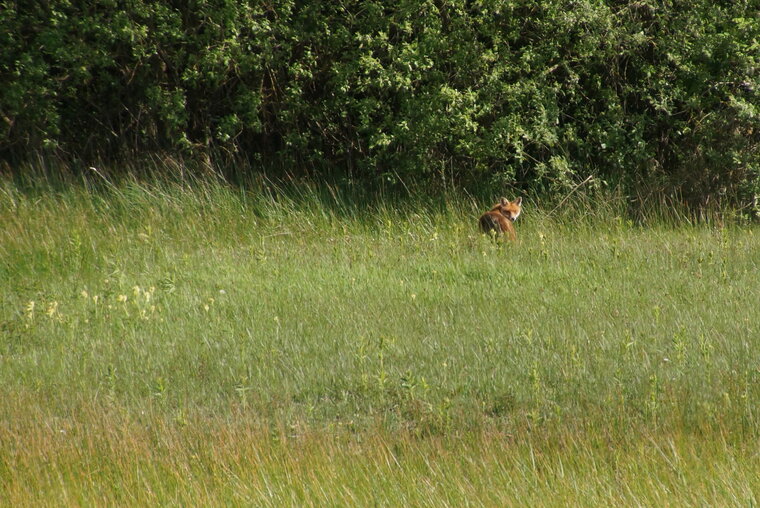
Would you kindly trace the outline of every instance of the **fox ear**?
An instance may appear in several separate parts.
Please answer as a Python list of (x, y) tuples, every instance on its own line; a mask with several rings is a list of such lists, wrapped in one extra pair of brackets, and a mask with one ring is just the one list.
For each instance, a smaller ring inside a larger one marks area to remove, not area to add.
[(508, 205), (509, 203), (509, 202), (506, 198), (502, 197), (500, 200), (501, 205), (504, 206)]
[(522, 197), (519, 197), (515, 199), (514, 204), (521, 206), (522, 201)]

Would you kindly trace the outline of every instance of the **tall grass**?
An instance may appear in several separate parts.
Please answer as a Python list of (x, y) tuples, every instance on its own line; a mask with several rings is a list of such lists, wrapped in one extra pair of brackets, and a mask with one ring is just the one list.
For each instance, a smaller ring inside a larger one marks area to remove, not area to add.
[(187, 185), (131, 182), (25, 190), (5, 180), (0, 191), (0, 427), (2, 504), (156, 503), (347, 504), (491, 505), (536, 503), (733, 504), (757, 503), (760, 366), (760, 239), (756, 226), (675, 224), (661, 218), (642, 225), (628, 220), (615, 199), (595, 206), (575, 195), (557, 211), (525, 204), (516, 244), (493, 243), (476, 232), (476, 216), (488, 203), (461, 198), (391, 202), (342, 193), (324, 184), (281, 189), (265, 181), (253, 190), (207, 181)]
[(455, 437), (450, 434), (422, 439), (405, 433), (389, 434), (385, 429), (352, 433), (290, 428), (271, 433), (250, 421), (250, 415), (234, 412), (227, 419), (218, 415), (189, 418), (182, 425), (154, 415), (130, 415), (114, 409), (97, 408), (42, 423), (23, 422), (23, 418), (43, 415), (24, 408), (8, 416), (15, 417), (13, 440), (4, 439), (5, 468), (1, 469), (5, 489), (0, 492), (0, 501), (9, 506), (72, 505), (146, 505), (367, 506), (511, 506), (604, 505), (751, 506), (756, 504), (760, 464), (755, 443), (718, 436), (707, 438), (692, 434), (634, 433), (612, 441), (608, 435), (582, 432), (500, 434), (494, 432)]

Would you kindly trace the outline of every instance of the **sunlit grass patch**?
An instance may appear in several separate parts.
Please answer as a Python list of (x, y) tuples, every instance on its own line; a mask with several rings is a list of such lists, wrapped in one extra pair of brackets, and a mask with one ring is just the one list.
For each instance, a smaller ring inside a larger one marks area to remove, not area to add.
[(105, 192), (76, 188), (34, 197), (5, 186), (0, 208), (0, 277), (4, 290), (0, 306), (0, 416), (4, 461), (0, 475), (9, 487), (0, 505), (60, 499), (66, 504), (108, 503), (153, 504), (207, 500), (209, 504), (461, 504), (467, 501), (489, 505), (557, 504), (723, 504), (756, 502), (759, 372), (760, 235), (754, 225), (673, 225), (658, 221), (638, 227), (610, 208), (576, 222), (573, 214), (549, 215), (529, 203), (517, 224), (518, 243), (495, 242), (477, 232), (478, 205), (454, 197), (447, 203), (361, 203), (314, 191), (277, 195), (214, 183), (195, 188), (130, 185)]
[[(13, 506), (52, 504), (77, 505), (83, 503), (144, 505), (187, 504), (254, 504), (259, 506), (388, 505), (438, 506), (443, 505), (555, 506), (560, 505), (749, 505), (756, 504), (760, 463), (755, 444), (739, 436), (714, 434), (663, 433), (637, 428), (615, 438), (594, 428), (542, 433), (526, 431), (510, 434), (493, 430), (422, 437), (374, 426), (357, 433), (347, 428), (318, 429), (295, 424), (273, 428), (239, 407), (225, 417), (194, 412), (169, 415), (148, 409), (136, 412), (84, 404), (68, 415), (55, 416), (19, 405), (30, 402), (17, 398), (5, 405), (13, 422), (0, 430), (6, 453), (1, 471), (5, 485), (0, 501)], [(36, 417), (22, 425), (22, 416)]]

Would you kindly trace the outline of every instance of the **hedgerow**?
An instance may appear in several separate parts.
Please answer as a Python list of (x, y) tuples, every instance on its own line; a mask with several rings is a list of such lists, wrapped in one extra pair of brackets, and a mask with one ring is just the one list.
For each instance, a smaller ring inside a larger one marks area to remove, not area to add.
[(306, 172), (312, 175), (337, 174), (371, 187), (389, 181), (421, 186), (513, 187), (548, 193), (564, 192), (586, 176), (621, 187), (631, 195), (650, 191), (668, 193), (698, 206), (717, 200), (741, 204), (760, 194), (760, 127), (759, 112), (760, 6), (756, 0), (626, 1), (564, 0), (435, 0), (249, 1), (53, 0), (45, 2), (0, 2), (0, 157), (10, 164), (47, 153), (69, 161), (116, 160), (126, 154), (165, 152), (237, 162), (239, 171)]

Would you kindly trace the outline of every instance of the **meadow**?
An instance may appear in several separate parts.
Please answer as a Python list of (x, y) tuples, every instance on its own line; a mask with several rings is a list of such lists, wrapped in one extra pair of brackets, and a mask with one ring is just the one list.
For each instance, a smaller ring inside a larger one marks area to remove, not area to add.
[(477, 215), (491, 203), (466, 197), (398, 200), (350, 196), (324, 184), (282, 190), (267, 184), (240, 188), (219, 182), (87, 184), (31, 189), (4, 179), (0, 187), (0, 506), (84, 505), (423, 506), (686, 505), (757, 506), (760, 489), (760, 228), (738, 220), (698, 222), (655, 215), (633, 223), (619, 202), (593, 205), (577, 196), (556, 210), (525, 198), (515, 243), (496, 243), (476, 231)]

